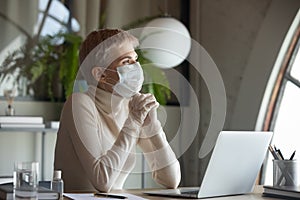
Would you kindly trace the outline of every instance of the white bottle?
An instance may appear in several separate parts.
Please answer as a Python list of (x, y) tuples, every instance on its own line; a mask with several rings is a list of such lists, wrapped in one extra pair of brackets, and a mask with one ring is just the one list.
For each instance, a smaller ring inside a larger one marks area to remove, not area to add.
[(61, 200), (63, 197), (64, 187), (64, 183), (62, 179), (62, 171), (60, 170), (55, 170), (53, 175), (53, 179), (51, 183), (51, 189), (59, 193), (60, 197)]

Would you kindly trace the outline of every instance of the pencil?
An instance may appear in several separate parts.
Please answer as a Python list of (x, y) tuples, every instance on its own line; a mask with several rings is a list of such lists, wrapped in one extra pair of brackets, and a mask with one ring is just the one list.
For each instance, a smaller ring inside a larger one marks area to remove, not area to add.
[(94, 196), (97, 197), (105, 197), (110, 198), (123, 199), (127, 199), (127, 197), (122, 195), (115, 194), (103, 193), (94, 193)]
[(295, 150), (289, 159), (289, 160), (293, 160), (294, 156), (295, 156), (296, 150)]
[(273, 156), (275, 160), (278, 160), (279, 159), (277, 155), (271, 145), (270, 144), (268, 148), (269, 150)]

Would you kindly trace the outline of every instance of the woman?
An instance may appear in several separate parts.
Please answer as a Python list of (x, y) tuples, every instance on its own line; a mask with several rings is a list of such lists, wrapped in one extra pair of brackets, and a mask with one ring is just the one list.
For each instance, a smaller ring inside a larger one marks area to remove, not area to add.
[(181, 178), (179, 164), (167, 141), (160, 123), (157, 118), (156, 111), (158, 104), (152, 94), (139, 94), (143, 81), (143, 71), (137, 60), (137, 55), (134, 49), (138, 44), (138, 40), (127, 32), (116, 29), (104, 29), (91, 32), (82, 44), (79, 52), (80, 62), (80, 71), (89, 86), (88, 91), (84, 93), (73, 93), (67, 100), (62, 111), (55, 152), (55, 159), (54, 168), (63, 172), (66, 192), (77, 191), (90, 191), (97, 190), (108, 193), (111, 189), (121, 189), (128, 175), (132, 170), (135, 164), (135, 157), (134, 152), (137, 144), (143, 152), (152, 172), (153, 179), (158, 183), (169, 188), (177, 187)]

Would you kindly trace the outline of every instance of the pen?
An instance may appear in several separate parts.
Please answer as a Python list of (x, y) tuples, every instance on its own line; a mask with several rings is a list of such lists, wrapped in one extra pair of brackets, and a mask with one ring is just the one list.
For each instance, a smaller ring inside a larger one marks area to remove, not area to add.
[(270, 144), (268, 148), (269, 150), (273, 156), (275, 160), (278, 160), (279, 159), (277, 155), (271, 145)]
[(127, 197), (122, 195), (115, 194), (103, 193), (94, 193), (94, 196), (97, 197), (105, 197), (110, 198), (123, 199), (127, 199)]
[(278, 158), (281, 158), (281, 160), (284, 160), (284, 158), (279, 148), (278, 150), (275, 146), (274, 144), (274, 146), (275, 152), (278, 153)]
[(291, 156), (289, 160), (293, 160), (294, 156), (295, 156), (296, 150), (295, 150)]

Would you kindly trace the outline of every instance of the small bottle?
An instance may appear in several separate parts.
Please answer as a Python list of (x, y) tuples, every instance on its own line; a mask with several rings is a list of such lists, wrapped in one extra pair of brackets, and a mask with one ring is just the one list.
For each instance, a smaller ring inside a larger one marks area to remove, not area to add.
[(5, 111), (5, 114), (8, 116), (14, 116), (15, 115), (15, 111), (13, 107), (11, 107), (13, 106), (9, 104)]
[(61, 200), (63, 197), (64, 187), (64, 183), (62, 179), (62, 171), (60, 170), (55, 170), (53, 175), (53, 179), (51, 183), (51, 189), (59, 193), (60, 197)]

